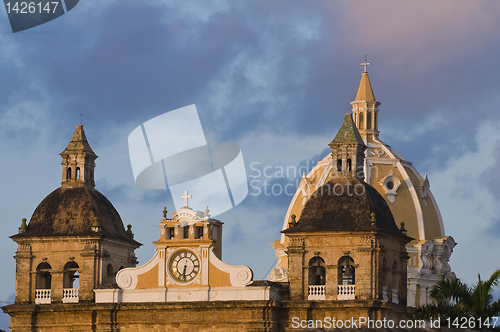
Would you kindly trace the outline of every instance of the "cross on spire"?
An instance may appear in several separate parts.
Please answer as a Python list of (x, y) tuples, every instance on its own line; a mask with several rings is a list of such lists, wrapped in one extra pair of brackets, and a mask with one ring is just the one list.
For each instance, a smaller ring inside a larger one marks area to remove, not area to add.
[(365, 59), (364, 63), (359, 64), (363, 66), (364, 66), (364, 72), (367, 72), (367, 66), (371, 64), (367, 62), (367, 57), (365, 54)]
[(180, 196), (180, 198), (184, 199), (184, 206), (187, 207), (188, 207), (188, 199), (192, 198), (192, 196), (190, 195), (188, 195), (188, 191), (185, 191), (183, 196)]

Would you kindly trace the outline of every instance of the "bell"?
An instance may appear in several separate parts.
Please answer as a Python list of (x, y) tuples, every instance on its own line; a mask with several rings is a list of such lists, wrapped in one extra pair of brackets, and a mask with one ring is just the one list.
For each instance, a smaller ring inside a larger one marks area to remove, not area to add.
[(315, 275), (317, 276), (321, 276), (322, 275), (321, 271), (321, 267), (317, 267)]
[(349, 277), (353, 276), (351, 275), (353, 274), (350, 266), (346, 266), (345, 269), (344, 276)]

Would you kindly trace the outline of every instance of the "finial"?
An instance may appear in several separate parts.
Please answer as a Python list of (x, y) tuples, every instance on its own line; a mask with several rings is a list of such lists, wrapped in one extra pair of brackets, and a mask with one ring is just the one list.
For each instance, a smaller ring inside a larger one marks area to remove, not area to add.
[(190, 195), (188, 195), (188, 191), (184, 191), (184, 195), (179, 197), (183, 199), (184, 199), (184, 207), (188, 207), (188, 200), (193, 197)]
[(401, 225), (400, 229), (403, 234), (406, 235), (407, 235), (407, 230), (405, 228), (405, 223), (403, 220), (400, 225)]
[(80, 125), (82, 125), (82, 119), (83, 115), (81, 112), (80, 117)]
[(365, 59), (364, 63), (359, 64), (363, 66), (364, 66), (364, 72), (367, 72), (367, 66), (371, 64), (367, 62), (367, 57), (365, 54)]
[(129, 224), (128, 223), (126, 233), (129, 237), (133, 239), (134, 235), (132, 231), (132, 226), (133, 225)]
[(377, 213), (373, 212), (371, 214), (371, 222), (374, 223), (376, 222), (376, 214)]
[(19, 229), (19, 232), (20, 234), (25, 232), (27, 227), (26, 220), (26, 218), (22, 218), (22, 223)]
[(94, 217), (94, 221), (91, 228), (93, 232), (100, 232), (101, 230), (100, 223), (99, 225), (98, 218), (96, 217)]
[(164, 207), (163, 212), (163, 218), (165, 218), (166, 220), (167, 212), (166, 207)]
[(296, 221), (296, 215), (294, 214), (293, 213), (290, 217), (289, 228), (293, 227), (295, 226), (297, 222)]
[(209, 211), (210, 211), (208, 206), (206, 206), (206, 208), (204, 212), (204, 218), (208, 218), (206, 219), (210, 218), (211, 214), (210, 216)]

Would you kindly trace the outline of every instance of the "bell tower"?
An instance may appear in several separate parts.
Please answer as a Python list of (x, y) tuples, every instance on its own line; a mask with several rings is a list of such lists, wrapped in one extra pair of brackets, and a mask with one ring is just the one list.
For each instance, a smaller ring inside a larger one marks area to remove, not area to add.
[(373, 141), (373, 137), (377, 138), (379, 134), (378, 127), (378, 108), (381, 104), (380, 102), (376, 101), (367, 71), (367, 66), (371, 64), (367, 62), (365, 56), (365, 62), (361, 64), (364, 68), (361, 79), (355, 99), (351, 104), (355, 123), (361, 136), (365, 142)]
[(62, 180), (61, 185), (63, 188), (68, 187), (76, 187), (87, 186), (93, 188), (95, 187), (94, 176), (95, 160), (98, 156), (94, 152), (87, 141), (85, 134), (83, 130), (83, 125), (77, 125), (71, 140), (65, 149), (60, 155), (62, 158)]
[(367, 148), (354, 124), (353, 119), (350, 113), (347, 113), (343, 123), (336, 136), (329, 145), (332, 149), (332, 166), (331, 177), (335, 178), (358, 179), (363, 181), (364, 177), (364, 173), (363, 169), (364, 165), (364, 153)]

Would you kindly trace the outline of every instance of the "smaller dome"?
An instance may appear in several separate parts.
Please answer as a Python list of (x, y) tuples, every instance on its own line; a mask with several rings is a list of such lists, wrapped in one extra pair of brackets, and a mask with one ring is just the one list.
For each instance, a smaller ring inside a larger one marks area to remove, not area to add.
[(25, 232), (16, 236), (28, 237), (29, 236), (73, 236), (94, 235), (97, 234), (91, 230), (96, 216), (101, 229), (100, 234), (113, 238), (123, 240), (129, 242), (136, 242), (127, 235), (120, 217), (116, 210), (107, 198), (95, 189), (87, 186), (80, 187), (58, 188), (46, 197), (38, 206), (34, 212)]
[[(337, 179), (326, 183), (317, 189), (315, 193), (311, 195), (302, 212), (300, 219), (296, 225), (283, 231), (283, 233), (323, 231), (358, 231), (381, 230), (389, 232), (394, 234), (403, 235), (395, 223), (393, 216), (386, 202), (376, 189), (364, 182), (358, 179)], [(375, 213), (376, 222), (372, 222), (372, 213)]]

